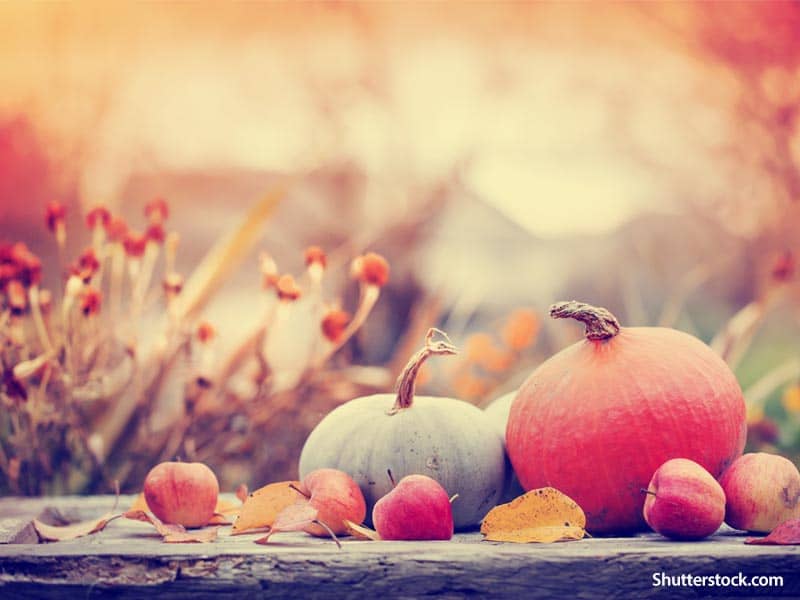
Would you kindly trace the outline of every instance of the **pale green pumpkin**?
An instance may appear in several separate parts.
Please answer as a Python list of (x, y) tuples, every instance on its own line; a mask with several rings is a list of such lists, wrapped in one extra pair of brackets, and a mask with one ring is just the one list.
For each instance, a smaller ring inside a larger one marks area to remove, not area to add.
[(426, 346), (409, 363), (399, 380), (397, 395), (381, 394), (355, 399), (335, 409), (323, 419), (310, 435), (302, 451), (299, 468), (301, 477), (318, 468), (337, 468), (350, 474), (359, 485), (368, 503), (368, 516), (375, 502), (391, 490), (393, 485), (387, 472), (397, 481), (406, 475), (423, 474), (436, 479), (450, 495), (458, 494), (452, 505), (455, 528), (462, 529), (477, 525), (487, 512), (497, 504), (504, 490), (506, 468), (503, 441), (483, 411), (464, 401), (441, 397), (414, 397), (414, 380), (423, 361), (432, 354), (452, 354), (456, 350), (446, 342), (430, 342), (433, 332), (429, 332)]

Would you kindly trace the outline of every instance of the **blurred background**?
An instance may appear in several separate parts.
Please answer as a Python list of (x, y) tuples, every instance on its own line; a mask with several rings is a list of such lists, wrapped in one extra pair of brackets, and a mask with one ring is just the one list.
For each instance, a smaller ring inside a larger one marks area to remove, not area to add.
[[(133, 491), (156, 460), (176, 456), (209, 462), (226, 488), (292, 476), (306, 434), (331, 407), (357, 395), (387, 390), (431, 324), (443, 328), (463, 351), (457, 358), (431, 361), (419, 389), (463, 398), (482, 406), (517, 386), (540, 360), (580, 337), (579, 327), (548, 322), (547, 307), (556, 300), (576, 298), (611, 309), (624, 325), (666, 325), (693, 333), (719, 350), (734, 369), (748, 398), (751, 448), (774, 449), (797, 458), (800, 450), (800, 291), (796, 269), (800, 240), (800, 11), (797, 3), (359, 3), (329, 0), (297, 3), (207, 4), (2, 3), (0, 11), (0, 240), (25, 243), (42, 261), (42, 286), (63, 307), (68, 264), (90, 244), (112, 270), (113, 235), (100, 242), (84, 224), (85, 215), (100, 205), (138, 229), (162, 222), (142, 213), (155, 196), (166, 198), (170, 244), (152, 278), (152, 301), (123, 310), (104, 300), (98, 321), (66, 336), (49, 355), (32, 317), (13, 315), (22, 333), (3, 357), (5, 413), (0, 428), (5, 492), (107, 491), (114, 478)], [(355, 322), (368, 284), (349, 277), (349, 260), (369, 251), (387, 258), (391, 274), (371, 312), (343, 339), (319, 329), (329, 312), (345, 308)], [(305, 295), (288, 309), (264, 287), (271, 268), (266, 252), (280, 274), (294, 273)], [(189, 297), (173, 311), (157, 293), (170, 274), (186, 278)], [(309, 244), (325, 249), (328, 261), (322, 285), (303, 258)], [(63, 241), (45, 226), (45, 212), (54, 200), (65, 209)], [(63, 356), (80, 345), (108, 349), (70, 362)], [(129, 252), (130, 289), (135, 301), (140, 267)], [(86, 282), (111, 297), (109, 278)], [(39, 432), (41, 447), (29, 449), (30, 432)], [(12, 366), (41, 357), (26, 373)], [(76, 394), (82, 380), (95, 391)], [(252, 338), (267, 327), (269, 340)]]

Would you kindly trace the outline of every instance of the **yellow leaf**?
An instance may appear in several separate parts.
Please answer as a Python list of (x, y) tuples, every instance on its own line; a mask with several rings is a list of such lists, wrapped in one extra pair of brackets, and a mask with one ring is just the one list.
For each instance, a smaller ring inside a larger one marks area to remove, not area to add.
[(209, 251), (184, 285), (180, 295), (175, 300), (175, 316), (179, 320), (193, 316), (203, 308), (211, 296), (236, 270), (262, 234), (264, 224), (271, 215), (279, 202), (285, 195), (285, 188), (279, 187), (267, 193), (265, 197), (253, 206), (235, 230), (218, 241)]
[(582, 539), (585, 534), (586, 517), (582, 509), (570, 498), (554, 488), (547, 487), (530, 491), (509, 503), (500, 505), (491, 510), (483, 520), (481, 531), (487, 541), (501, 541), (521, 543), (539, 542), (548, 543), (564, 540), (573, 540)]
[(143, 492), (140, 492), (129, 509), (129, 511), (151, 511), (147, 503)]
[(300, 486), (298, 481), (287, 481), (269, 484), (253, 492), (247, 496), (233, 525), (232, 534), (245, 533), (254, 529), (261, 529), (272, 526), (277, 516), (285, 509), (303, 496), (290, 486)]
[(363, 540), (379, 541), (382, 539), (376, 531), (365, 526), (357, 524), (349, 520), (344, 519), (343, 523), (347, 529), (347, 533), (356, 539)]

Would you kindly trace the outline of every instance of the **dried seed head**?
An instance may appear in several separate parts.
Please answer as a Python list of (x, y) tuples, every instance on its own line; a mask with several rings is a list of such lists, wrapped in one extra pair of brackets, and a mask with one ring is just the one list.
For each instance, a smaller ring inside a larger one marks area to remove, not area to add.
[(145, 216), (149, 219), (152, 224), (159, 224), (166, 220), (169, 216), (169, 208), (165, 199), (161, 197), (156, 197), (145, 205)]
[(11, 264), (15, 269), (14, 279), (18, 279), (25, 287), (30, 287), (31, 285), (38, 284), (41, 279), (41, 273), (42, 265), (40, 260), (36, 255), (32, 253), (24, 243), (19, 242), (12, 245), (8, 253), (8, 262), (5, 264)]
[(304, 254), (306, 267), (314, 264), (318, 264), (324, 268), (327, 266), (327, 257), (324, 251), (319, 246), (311, 246), (306, 249)]
[(262, 252), (259, 257), (259, 264), (262, 275), (263, 287), (265, 289), (276, 287), (279, 279), (279, 275), (276, 263), (270, 255)]
[(389, 264), (384, 257), (376, 253), (368, 253), (354, 259), (351, 265), (351, 273), (354, 278), (365, 284), (380, 287), (384, 286), (388, 282), (389, 274)]
[(286, 274), (278, 278), (276, 285), (277, 294), (280, 300), (289, 301), (293, 301), (297, 299), (301, 296), (301, 291), (294, 279), (291, 275)]
[(321, 327), (323, 335), (330, 341), (334, 343), (340, 341), (347, 327), (351, 320), (351, 315), (346, 311), (339, 309), (332, 309), (326, 313), (322, 320)]
[(125, 221), (119, 217), (111, 217), (111, 218), (106, 227), (106, 233), (110, 242), (123, 242), (128, 233), (128, 227)]
[(773, 262), (771, 273), (773, 278), (777, 281), (781, 282), (788, 281), (793, 276), (796, 266), (796, 262), (793, 254), (791, 250), (786, 250), (776, 258)]
[(27, 308), (27, 296), (26, 291), (21, 282), (15, 279), (8, 282), (5, 289), (8, 306), (12, 314), (17, 315), (24, 314)]
[(101, 205), (98, 205), (90, 210), (86, 215), (86, 224), (89, 229), (93, 229), (100, 226), (107, 228), (111, 220), (111, 213), (107, 208)]
[(81, 300), (80, 305), (82, 313), (87, 317), (95, 315), (99, 313), (102, 303), (102, 295), (100, 291), (90, 286), (87, 286), (81, 295)]
[(100, 268), (100, 263), (93, 248), (91, 247), (84, 250), (84, 251), (79, 257), (76, 263), (70, 267), (70, 273), (79, 277), (84, 283), (88, 283)]
[(160, 223), (156, 223), (150, 225), (147, 229), (145, 235), (148, 241), (152, 241), (159, 244), (163, 243), (166, 237), (165, 231), (163, 227)]
[(181, 292), (184, 282), (183, 276), (175, 272), (170, 272), (165, 277), (163, 281), (163, 286), (164, 290), (167, 295), (177, 295)]
[(204, 321), (198, 325), (196, 334), (199, 341), (204, 344), (209, 342), (216, 336), (216, 331), (214, 327), (209, 323)]
[(56, 233), (58, 228), (64, 227), (66, 213), (66, 209), (64, 205), (57, 201), (50, 201), (45, 208), (45, 222), (47, 227), (51, 232)]
[(130, 257), (141, 257), (144, 253), (148, 237), (133, 231), (128, 231), (124, 238), (123, 243), (126, 254)]

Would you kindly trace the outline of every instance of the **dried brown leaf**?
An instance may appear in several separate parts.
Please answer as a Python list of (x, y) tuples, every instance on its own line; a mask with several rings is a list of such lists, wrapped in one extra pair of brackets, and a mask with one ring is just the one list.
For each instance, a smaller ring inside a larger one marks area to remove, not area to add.
[(487, 541), (501, 541), (521, 543), (537, 542), (542, 543), (582, 539), (585, 534), (586, 517), (580, 506), (562, 492), (550, 487), (530, 491), (509, 503), (500, 505), (491, 510), (484, 519), (480, 530)]
[(123, 516), (130, 519), (150, 523), (162, 537), (164, 543), (199, 543), (212, 542), (217, 538), (218, 532), (218, 527), (201, 529), (189, 532), (181, 525), (164, 523), (153, 514), (142, 510), (132, 510), (125, 513)]
[(74, 539), (99, 532), (104, 529), (109, 522), (121, 516), (120, 514), (106, 513), (105, 515), (93, 520), (84, 521), (63, 526), (56, 526), (47, 524), (35, 519), (32, 522), (34, 528), (41, 541), (65, 541)]

